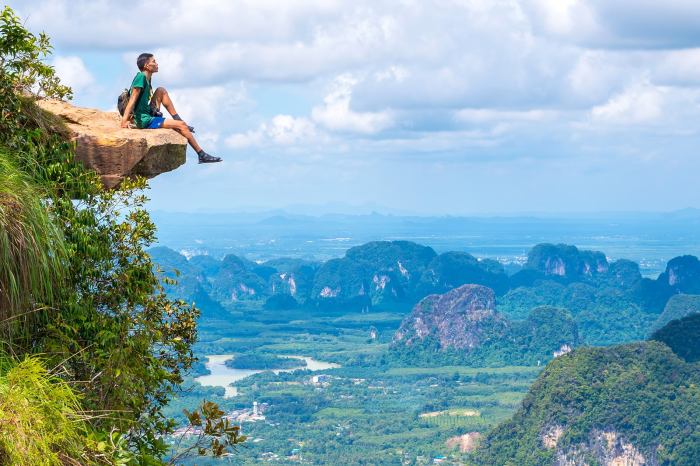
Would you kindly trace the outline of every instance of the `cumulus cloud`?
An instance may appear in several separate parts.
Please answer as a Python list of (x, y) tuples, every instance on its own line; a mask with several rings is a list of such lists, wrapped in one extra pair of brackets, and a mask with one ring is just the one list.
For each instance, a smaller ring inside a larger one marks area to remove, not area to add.
[(654, 80), (665, 84), (683, 86), (700, 86), (700, 48), (691, 48), (693, 49), (676, 50), (662, 54), (654, 60), (653, 75)]
[(609, 101), (602, 105), (594, 107), (591, 111), (591, 115), (594, 121), (616, 124), (626, 124), (649, 123), (653, 122), (661, 118), (663, 114), (664, 96), (664, 91), (650, 84), (647, 80), (626, 89), (622, 92), (612, 97)]
[[(153, 83), (168, 87), (182, 116), (193, 123), (208, 146), (220, 143), (238, 154), (312, 154), (327, 163), (338, 153), (386, 160), (411, 160), (418, 164), (449, 164), (467, 161), (563, 160), (580, 150), (589, 154), (649, 154), (652, 147), (674, 148), (668, 159), (693, 153), (700, 135), (694, 124), (700, 117), (700, 2), (687, 0), (468, 0), (402, 0), (398, 3), (385, 0), (293, 0), (282, 2), (274, 0), (176, 0), (167, 4), (135, 1), (11, 0), (33, 31), (47, 30), (61, 58), (55, 62), (61, 76), (76, 87), (78, 103), (88, 89), (118, 75), (119, 80), (132, 78), (136, 54), (143, 51), (154, 51), (162, 69)], [(112, 56), (118, 64), (99, 75), (99, 71)], [(112, 104), (116, 88), (102, 106)]]
[(286, 146), (290, 146), (302, 143), (308, 143), (312, 140), (317, 138), (317, 132), (314, 124), (306, 118), (298, 118), (288, 115), (277, 115), (268, 122), (262, 123), (257, 129), (241, 133), (237, 133), (230, 136), (226, 139), (226, 145), (231, 148), (238, 149), (246, 148), (254, 146), (262, 146), (272, 144)]
[(312, 111), (312, 119), (319, 124), (333, 131), (343, 131), (370, 134), (378, 133), (392, 125), (393, 117), (389, 111), (371, 112), (356, 112), (351, 109), (352, 89), (360, 81), (349, 74), (339, 76), (335, 79), (332, 90), (324, 99), (323, 105), (314, 107)]
[(77, 56), (56, 56), (53, 60), (52, 64), (55, 69), (57, 74), (63, 83), (73, 88), (74, 92), (84, 91), (95, 83), (95, 79), (86, 66), (82, 59)]
[(201, 122), (212, 125), (222, 118), (230, 118), (238, 107), (246, 104), (249, 98), (245, 86), (239, 83), (226, 86), (218, 86), (175, 88), (169, 89), (169, 93), (180, 115), (191, 122)]
[(693, 0), (670, 0), (662, 2), (654, 0), (530, 0), (524, 2), (525, 9), (530, 14), (533, 24), (539, 31), (576, 44), (600, 48), (630, 48), (634, 49), (657, 48), (685, 48), (700, 45), (700, 32), (696, 26), (700, 20), (700, 3)]

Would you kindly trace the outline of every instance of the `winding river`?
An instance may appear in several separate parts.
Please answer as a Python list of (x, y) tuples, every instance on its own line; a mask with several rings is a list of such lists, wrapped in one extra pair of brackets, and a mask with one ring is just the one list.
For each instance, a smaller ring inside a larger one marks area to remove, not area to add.
[[(237, 381), (257, 373), (263, 372), (266, 370), (250, 369), (240, 369), (230, 368), (225, 365), (225, 362), (233, 358), (235, 355), (209, 355), (205, 364), (206, 367), (211, 373), (207, 375), (200, 376), (194, 379), (204, 386), (219, 386), (225, 389), (225, 398), (233, 397), (237, 395), (237, 389), (233, 384)], [(279, 355), (281, 357), (297, 359), (306, 361), (306, 366), (302, 366), (283, 369), (275, 369), (271, 371), (276, 374), (283, 372), (289, 372), (300, 369), (304, 369), (316, 371), (341, 367), (338, 364), (316, 360), (310, 357), (303, 356)]]

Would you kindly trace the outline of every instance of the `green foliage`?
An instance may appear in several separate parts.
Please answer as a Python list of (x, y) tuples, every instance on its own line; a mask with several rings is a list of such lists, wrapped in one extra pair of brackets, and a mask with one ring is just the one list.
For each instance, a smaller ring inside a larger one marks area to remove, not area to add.
[(299, 304), (298, 303), (295, 298), (288, 294), (280, 293), (270, 296), (266, 301), (264, 307), (269, 310), (287, 310), (297, 308)]
[(32, 311), (45, 305), (51, 305), (65, 273), (65, 261), (67, 253), (62, 232), (53, 222), (47, 209), (40, 199), (40, 190), (31, 182), (30, 178), (15, 166), (10, 160), (6, 152), (0, 150), (0, 337), (7, 342), (11, 333), (18, 335), (23, 332), (22, 327), (31, 326), (37, 316)]
[[(124, 462), (133, 453), (132, 460), (144, 464), (158, 463), (168, 449), (162, 437), (173, 429), (173, 422), (165, 417), (162, 410), (195, 360), (191, 348), (197, 337), (196, 320), (199, 312), (193, 305), (166, 297), (162, 282), (172, 286), (172, 280), (161, 276), (146, 250), (155, 240), (155, 226), (145, 208), (147, 199), (143, 192), (147, 185), (144, 179), (126, 180), (116, 190), (104, 190), (97, 175), (74, 161), (73, 147), (64, 140), (60, 125), (34, 104), (33, 96), (68, 98), (71, 90), (59, 83), (52, 68), (44, 62), (51, 49), (47, 35), (31, 35), (8, 7), (0, 15), (0, 149), (0, 302), (2, 319), (13, 309), (32, 310), (37, 317), (29, 332), (6, 325), (5, 342), (15, 355), (41, 352), (66, 382), (75, 382), (79, 395), (71, 409), (101, 414), (84, 418), (91, 430), (89, 440), (97, 451), (122, 450)], [(53, 442), (49, 430), (36, 430), (37, 442)], [(66, 391), (56, 394), (56, 400), (70, 401)], [(48, 301), (52, 308), (33, 308)]]
[(608, 263), (605, 256), (602, 252), (581, 250), (572, 245), (543, 243), (535, 246), (528, 254), (527, 268), (539, 271), (545, 275), (551, 275), (560, 277), (564, 279), (572, 279), (584, 277), (591, 277), (608, 271)]
[(531, 362), (536, 358), (541, 361), (546, 361), (552, 358), (553, 352), (559, 350), (564, 344), (573, 347), (580, 343), (577, 326), (571, 315), (567, 310), (553, 307), (542, 306), (532, 310), (526, 320), (513, 323), (513, 343), (519, 347), (519, 353), (530, 355)]
[(644, 310), (633, 281), (630, 286), (620, 284), (614, 276), (602, 274), (585, 282), (575, 281), (565, 284), (550, 280), (537, 280), (530, 286), (521, 286), (510, 291), (498, 299), (498, 309), (510, 317), (523, 319), (526, 313), (534, 307), (543, 305), (564, 308), (570, 311), (577, 325), (582, 341), (592, 345), (604, 345), (643, 339), (647, 336), (649, 327), (656, 317), (653, 313)]
[(480, 367), (500, 367), (510, 365), (535, 365), (539, 362), (545, 362), (553, 358), (553, 353), (564, 345), (575, 346), (579, 344), (579, 340), (577, 327), (571, 316), (566, 310), (549, 307), (540, 307), (533, 310), (526, 320), (507, 322), (503, 326), (503, 321), (495, 320), (491, 322), (481, 321), (478, 328), (471, 331), (479, 335), (480, 343), (468, 349), (442, 348), (437, 338), (430, 336), (408, 345), (398, 342), (391, 345), (389, 353), (389, 360), (403, 365), (420, 365), (438, 367), (442, 366), (468, 364)]
[(191, 348), (196, 338), (197, 309), (181, 301), (172, 301), (166, 297), (146, 249), (155, 239), (155, 228), (144, 208), (146, 197), (139, 192), (146, 186), (143, 180), (124, 182), (119, 189), (92, 196), (87, 189), (83, 200), (76, 203), (64, 197), (53, 198), (53, 208), (65, 228), (64, 235), (70, 247), (68, 295), (59, 314), (48, 325), (44, 345), (51, 354), (65, 361), (62, 365), (68, 374), (84, 382), (85, 404), (89, 409), (114, 411), (109, 421), (95, 423), (103, 427), (113, 426), (132, 433), (130, 439), (140, 449), (158, 454), (163, 452), (164, 446), (156, 434), (170, 430), (170, 424), (160, 416), (160, 410), (182, 379), (182, 371), (190, 367), (194, 359)]
[(195, 441), (186, 449), (182, 452), (178, 452), (170, 461), (174, 462), (181, 460), (195, 450), (201, 456), (209, 455), (213, 457), (218, 458), (232, 451), (236, 451), (236, 447), (245, 442), (247, 436), (241, 435), (239, 426), (232, 425), (228, 419), (224, 417), (224, 413), (216, 403), (204, 400), (199, 408), (192, 412), (184, 410), (184, 414), (188, 421), (191, 428), (198, 429), (200, 433)]
[(72, 92), (70, 88), (60, 84), (53, 68), (45, 62), (52, 49), (47, 35), (43, 33), (37, 36), (28, 31), (9, 6), (5, 6), (0, 14), (0, 139), (6, 142), (16, 137), (15, 131), (26, 128), (32, 122), (24, 110), (29, 100), (26, 96), (38, 96), (54, 98), (71, 98)]
[(117, 431), (105, 435), (92, 431), (87, 421), (91, 417), (81, 410), (80, 396), (65, 381), (49, 372), (37, 357), (28, 357), (18, 363), (3, 359), (0, 368), (0, 463), (20, 466), (76, 464), (127, 464), (133, 457), (126, 449), (123, 436)]
[(226, 367), (237, 369), (284, 369), (302, 367), (307, 365), (306, 361), (302, 359), (281, 357), (262, 353), (249, 353), (237, 356), (225, 362)]
[(66, 274), (54, 306), (59, 312), (44, 313), (43, 323), (32, 330), (32, 339), (18, 349), (16, 335), (12, 342), (14, 351), (29, 351), (41, 348), (73, 379), (82, 381), (83, 404), (87, 409), (115, 413), (108, 418), (96, 418), (91, 422), (96, 428), (128, 431), (131, 447), (148, 454), (161, 455), (166, 449), (158, 434), (170, 431), (171, 424), (159, 414), (161, 409), (182, 378), (182, 374), (195, 360), (190, 348), (196, 338), (196, 308), (181, 301), (172, 301), (166, 297), (150, 257), (144, 250), (155, 240), (155, 227), (144, 207), (147, 198), (141, 193), (146, 186), (145, 180), (126, 181), (117, 190), (105, 191), (96, 175), (87, 171), (74, 162), (71, 148), (58, 138), (37, 137), (38, 130), (22, 130), (14, 140), (16, 149), (9, 156), (22, 166), (48, 200), (45, 204), (50, 216), (60, 228), (67, 251), (64, 263)]
[(83, 455), (86, 427), (79, 417), (80, 404), (76, 395), (66, 383), (48, 373), (38, 360), (28, 358), (6, 371), (0, 378), (0, 464), (32, 465), (40, 464), (57, 465), (62, 464), (62, 457), (77, 459)]
[(653, 330), (658, 330), (673, 320), (680, 319), (690, 314), (700, 313), (700, 295), (674, 294), (668, 301), (663, 311), (656, 320), (653, 326)]
[(660, 329), (654, 332), (650, 339), (665, 343), (668, 346), (681, 358), (688, 362), (695, 362), (700, 361), (700, 343), (700, 313), (694, 313), (681, 319), (673, 320)]
[(358, 262), (348, 258), (341, 258), (339, 259), (332, 259), (326, 262), (318, 269), (314, 278), (314, 286), (312, 290), (312, 297), (319, 297), (319, 296), (348, 299), (358, 295), (363, 288), (366, 294), (369, 289), (370, 274), (371, 272), (368, 266), (363, 262)]
[(502, 267), (498, 267), (490, 260), (480, 261), (470, 254), (463, 252), (446, 252), (434, 258), (429, 264), (421, 276), (418, 288), (418, 296), (422, 297), (432, 293), (442, 293), (465, 284), (480, 284), (491, 288), (499, 295), (508, 290), (508, 278), (505, 274)]
[[(509, 464), (540, 466), (554, 463), (556, 452), (570, 452), (577, 448), (583, 448), (591, 453), (596, 432), (615, 432), (619, 437), (630, 443), (647, 458), (656, 458), (657, 464), (690, 465), (700, 455), (700, 376), (695, 367), (682, 361), (664, 345), (656, 342), (645, 342), (606, 348), (584, 348), (556, 359), (550, 363), (532, 386), (521, 407), (510, 420), (500, 425), (485, 437), (479, 450), (474, 454), (470, 463), (482, 465)], [(563, 430), (555, 449), (545, 448), (542, 435), (558, 426)]]
[(231, 254), (225, 256), (216, 274), (212, 279), (213, 291), (214, 296), (224, 302), (228, 302), (234, 300), (252, 300), (259, 299), (263, 296), (267, 288), (266, 278), (258, 274), (256, 264), (243, 258)]

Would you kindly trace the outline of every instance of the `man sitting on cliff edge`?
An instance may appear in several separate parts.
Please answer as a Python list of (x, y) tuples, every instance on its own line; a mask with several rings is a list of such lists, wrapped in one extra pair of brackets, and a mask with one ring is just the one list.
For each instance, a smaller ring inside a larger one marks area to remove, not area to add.
[[(151, 81), (152, 74), (158, 72), (158, 65), (153, 55), (149, 53), (142, 53), (137, 60), (137, 65), (140, 71), (136, 75), (132, 82), (130, 96), (122, 117), (121, 126), (125, 128), (129, 127), (130, 119), (132, 112), (135, 125), (140, 129), (155, 129), (160, 128), (173, 129), (185, 137), (190, 145), (198, 154), (199, 163), (206, 163), (221, 162), (221, 158), (210, 155), (201, 148), (192, 134), (194, 129), (186, 124), (179, 116), (165, 88), (159, 87), (151, 94), (152, 90)], [(160, 112), (161, 103), (165, 107), (173, 119), (165, 119)]]

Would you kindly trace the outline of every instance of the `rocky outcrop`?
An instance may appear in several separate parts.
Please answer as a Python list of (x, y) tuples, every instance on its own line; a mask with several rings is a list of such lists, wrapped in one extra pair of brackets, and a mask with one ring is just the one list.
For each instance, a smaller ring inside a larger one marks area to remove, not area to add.
[(76, 141), (76, 159), (99, 174), (105, 187), (110, 188), (117, 187), (126, 177), (139, 176), (150, 178), (175, 169), (185, 163), (186, 139), (174, 131), (165, 129), (151, 130), (126, 129), (120, 127), (120, 118), (118, 112), (105, 112), (100, 110), (77, 107), (66, 102), (54, 100), (38, 100), (38, 106), (62, 119), (70, 131), (72, 140)]
[(410, 364), (435, 363), (439, 361), (444, 365), (451, 364), (534, 364), (551, 359), (555, 352), (566, 348), (571, 349), (579, 343), (578, 330), (575, 322), (567, 310), (546, 306), (542, 306), (532, 309), (526, 320), (512, 321), (495, 309), (495, 294), (493, 290), (481, 285), (467, 284), (440, 295), (429, 295), (417, 304), (396, 331), (391, 347), (392, 354), (402, 358)]
[(690, 255), (684, 256), (676, 257), (669, 261), (665, 272), (659, 276), (659, 281), (665, 282), (675, 293), (700, 294), (700, 261), (697, 257)]
[(550, 450), (556, 448), (559, 441), (564, 432), (564, 428), (559, 425), (551, 425), (546, 428), (540, 435), (540, 439), (541, 443), (545, 448)]
[(593, 430), (589, 436), (588, 443), (575, 446), (564, 451), (557, 451), (554, 466), (586, 466), (591, 464), (590, 458), (594, 458), (597, 464), (604, 466), (634, 466), (655, 465), (660, 464), (654, 458), (646, 459), (642, 453), (637, 450), (634, 445), (627, 441), (615, 431), (609, 431)]
[(528, 255), (527, 267), (540, 272), (547, 276), (552, 276), (573, 279), (596, 276), (607, 272), (609, 267), (608, 261), (603, 253), (596, 251), (579, 250), (574, 246), (562, 244), (545, 244), (537, 244)]
[(430, 295), (417, 304), (410, 315), (402, 323), (394, 338), (394, 343), (409, 346), (430, 337), (437, 339), (441, 349), (451, 348), (467, 350), (481, 346), (485, 340), (492, 338), (495, 334), (502, 335), (507, 327), (507, 320), (495, 312), (495, 296), (493, 290), (484, 286), (468, 284), (462, 286), (442, 295)]
[(477, 447), (479, 439), (481, 438), (481, 434), (478, 432), (470, 432), (465, 434), (449, 438), (446, 442), (446, 448), (453, 449), (458, 447), (460, 452), (464, 453), (472, 451)]

